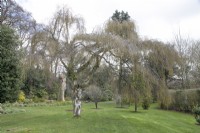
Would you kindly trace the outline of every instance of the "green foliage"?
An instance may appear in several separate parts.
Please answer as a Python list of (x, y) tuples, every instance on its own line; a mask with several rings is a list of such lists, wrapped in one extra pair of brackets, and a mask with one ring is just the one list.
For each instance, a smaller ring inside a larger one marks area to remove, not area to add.
[(182, 91), (179, 91), (171, 92), (170, 95), (172, 99), (172, 100), (170, 104), (169, 109), (178, 111), (191, 112), (192, 112), (193, 108), (198, 105), (200, 105), (199, 96), (200, 96), (198, 92), (198, 90), (186, 90)]
[(195, 107), (193, 110), (193, 112), (195, 116), (196, 121), (200, 124), (200, 107)]
[(109, 89), (105, 89), (107, 90), (103, 91), (102, 101), (111, 101), (113, 97), (113, 92)]
[(35, 68), (30, 68), (27, 72), (27, 76), (24, 82), (24, 87), (23, 85), (22, 89), (25, 93), (28, 98), (34, 98), (38, 100), (38, 98), (41, 99), (53, 99), (53, 100), (57, 99), (57, 94), (60, 87), (60, 83), (58, 79), (51, 73), (48, 71), (43, 70), (45, 69)]
[(24, 104), (29, 104), (33, 103), (33, 100), (31, 99), (27, 99), (27, 97), (24, 101)]
[(24, 102), (25, 100), (25, 95), (23, 91), (19, 91), (21, 92), (18, 94), (18, 102)]
[(5, 110), (6, 109), (20, 107), (30, 107), (45, 106), (63, 106), (70, 105), (73, 103), (70, 101), (59, 102), (61, 101), (48, 100), (38, 99), (39, 100), (35, 102), (31, 99), (27, 99), (23, 102), (25, 103), (14, 102), (16, 103), (5, 103), (1, 105), (0, 106), (0, 113), (2, 113), (3, 114)]
[(111, 73), (111, 69), (109, 67), (105, 66), (101, 67), (92, 75), (91, 83), (92, 83), (99, 87), (99, 89), (100, 87), (102, 92), (102, 96), (101, 100), (104, 101), (111, 101), (113, 97), (113, 93), (112, 91), (111, 84), (110, 84), (112, 80)]
[(2, 106), (0, 106), (0, 114), (3, 114), (4, 112), (4, 108), (3, 110)]
[(124, 11), (119, 12), (117, 9), (114, 14), (113, 14), (111, 18), (112, 18), (113, 21), (116, 21), (122, 23), (124, 21), (129, 21), (130, 19), (130, 15), (129, 17), (128, 12), (124, 12)]
[(20, 87), (20, 63), (19, 58), (20, 60), (20, 52), (18, 49), (19, 44), (17, 36), (15, 34), (14, 30), (11, 29), (7, 26), (1, 25), (0, 28), (0, 103), (3, 103), (7, 101), (13, 102), (17, 100)]
[(137, 70), (136, 66), (135, 65), (135, 69), (134, 73), (135, 72), (133, 76), (132, 85), (133, 100), (135, 104), (135, 112), (137, 112), (137, 108), (138, 104), (140, 101), (141, 97), (145, 90), (145, 82), (142, 72), (138, 71)]
[(155, 78), (160, 81), (158, 82), (163, 82), (160, 87), (160, 83), (157, 83), (157, 86), (159, 86), (159, 88), (166, 88), (166, 82), (169, 78), (173, 76), (174, 71), (173, 70), (175, 64), (177, 64), (178, 60), (178, 54), (176, 50), (175, 50), (173, 46), (165, 44), (163, 42), (148, 40), (146, 40), (142, 42), (143, 46), (148, 51), (152, 51), (145, 55), (145, 61), (146, 59), (145, 65), (151, 71), (154, 77), (152, 78)]
[(5, 108), (3, 112), (3, 114), (12, 114), (25, 112), (27, 111), (25, 109), (15, 108)]
[[(169, 109), (169, 107), (171, 103), (171, 97), (168, 90), (165, 85), (161, 85), (157, 92), (158, 94), (158, 101), (160, 105), (160, 108), (163, 109)], [(163, 84), (162, 82), (161, 84)]]
[(36, 94), (36, 97), (41, 98), (48, 99), (48, 92), (47, 94), (46, 89), (41, 89), (43, 90), (38, 90)]
[(44, 98), (40, 98), (36, 96), (33, 98), (33, 102), (36, 103), (40, 103), (45, 101), (45, 99)]
[(130, 21), (130, 17), (127, 12), (125, 13), (124, 11), (120, 12), (119, 12), (116, 10), (114, 14), (113, 14), (111, 18), (112, 18), (112, 19), (108, 21), (106, 25), (105, 30), (107, 33), (112, 33), (110, 34), (116, 35), (123, 39), (134, 40), (135, 42), (138, 38), (138, 36), (136, 30), (135, 22), (131, 20)]
[(148, 110), (150, 106), (151, 102), (151, 98), (149, 97), (144, 97), (142, 103), (142, 107), (144, 110)]
[(145, 83), (144, 78), (141, 72), (136, 72), (134, 75), (134, 76), (133, 80), (132, 85), (134, 89), (142, 92), (143, 91), (145, 87)]

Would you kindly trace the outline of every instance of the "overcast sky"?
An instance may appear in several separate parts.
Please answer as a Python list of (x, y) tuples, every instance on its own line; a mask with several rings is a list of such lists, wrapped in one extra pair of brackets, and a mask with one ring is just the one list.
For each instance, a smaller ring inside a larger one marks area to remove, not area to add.
[(140, 36), (152, 39), (157, 39), (164, 42), (173, 40), (175, 34), (177, 34), (179, 30), (183, 36), (188, 36), (195, 39), (200, 39), (200, 0), (16, 0), (16, 2), (29, 12), (31, 12), (36, 21), (40, 23), (48, 23), (48, 21), (52, 16), (58, 6), (66, 5), (71, 8), (74, 14), (81, 15), (85, 20), (86, 27), (88, 33), (92, 31), (95, 27), (103, 25), (112, 15), (116, 9), (120, 11), (123, 10), (128, 12), (131, 17), (135, 22), (137, 26), (137, 31)]

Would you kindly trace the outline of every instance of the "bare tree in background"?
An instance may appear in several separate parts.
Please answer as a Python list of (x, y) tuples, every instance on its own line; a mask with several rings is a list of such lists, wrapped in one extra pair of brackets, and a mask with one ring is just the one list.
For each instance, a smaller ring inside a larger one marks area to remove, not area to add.
[(177, 73), (178, 75), (181, 79), (182, 83), (182, 87), (183, 89), (186, 88), (190, 88), (189, 78), (188, 75), (189, 77), (189, 72), (191, 69), (190, 52), (190, 47), (191, 47), (193, 42), (192, 41), (189, 37), (185, 38), (184, 39), (180, 32), (179, 31), (179, 34), (176, 35), (173, 44), (177, 50), (178, 52), (179, 60), (178, 64), (178, 68), (177, 68), (179, 73)]
[(94, 85), (89, 86), (86, 90), (86, 93), (89, 97), (95, 104), (95, 107), (97, 110), (98, 106), (98, 102), (100, 102), (102, 98), (103, 94), (102, 90), (98, 87)]
[(192, 64), (191, 62), (192, 66), (192, 71), (191, 73), (193, 77), (194, 78), (190, 79), (194, 81), (194, 83), (193, 87), (198, 87), (199, 89), (200, 83), (199, 85), (200, 81), (200, 41), (197, 41), (193, 42), (193, 46), (192, 44), (190, 51), (191, 49), (191, 58)]

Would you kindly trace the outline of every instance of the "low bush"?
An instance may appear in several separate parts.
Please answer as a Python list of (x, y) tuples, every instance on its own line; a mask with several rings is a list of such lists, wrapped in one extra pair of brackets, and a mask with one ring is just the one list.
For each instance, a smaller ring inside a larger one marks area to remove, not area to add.
[(144, 110), (148, 110), (150, 106), (151, 102), (150, 98), (147, 97), (143, 99), (142, 103), (142, 107)]
[(65, 101), (63, 102), (51, 100), (47, 100), (43, 102), (36, 102), (38, 103), (33, 102), (30, 98), (28, 102), (26, 102), (27, 98), (24, 103), (14, 102), (16, 103), (8, 103), (8, 102), (4, 104), (0, 104), (0, 115), (2, 111), (3, 112), (5, 108), (21, 107), (30, 107), (45, 106), (65, 106), (73, 103), (70, 101)]
[(0, 106), (0, 114), (3, 114), (4, 113), (4, 109)]
[(7, 107), (2, 105), (0, 105), (0, 114), (8, 114), (15, 113), (26, 112), (26, 110), (24, 109), (15, 108), (11, 107)]
[(199, 125), (200, 123), (200, 107), (195, 107), (193, 110), (194, 115), (196, 120), (198, 123)]
[(13, 108), (6, 108), (5, 107), (4, 112), (3, 114), (7, 114), (18, 113), (26, 112), (26, 110), (25, 109)]
[(187, 112), (192, 112), (194, 107), (198, 105), (200, 105), (200, 99), (199, 101), (200, 93), (197, 91), (199, 90), (186, 90), (182, 91), (175, 91), (170, 93), (171, 98), (172, 100), (169, 106), (169, 109), (178, 111)]
[(45, 99), (40, 97), (35, 96), (33, 99), (34, 104), (35, 103), (38, 103), (45, 102)]
[(24, 104), (29, 104), (33, 103), (33, 100), (31, 99), (25, 99), (24, 102)]

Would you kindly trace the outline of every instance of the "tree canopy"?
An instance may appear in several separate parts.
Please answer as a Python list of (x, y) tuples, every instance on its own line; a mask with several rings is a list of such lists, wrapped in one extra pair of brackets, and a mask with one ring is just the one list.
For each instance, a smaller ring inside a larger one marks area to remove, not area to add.
[(0, 28), (0, 71), (0, 102), (3, 103), (7, 101), (15, 101), (17, 98), (20, 87), (20, 77), (21, 73), (20, 68), (20, 51), (18, 50), (20, 42), (19, 43), (18, 38), (15, 33), (14, 30), (7, 26), (3, 25), (1, 25)]

